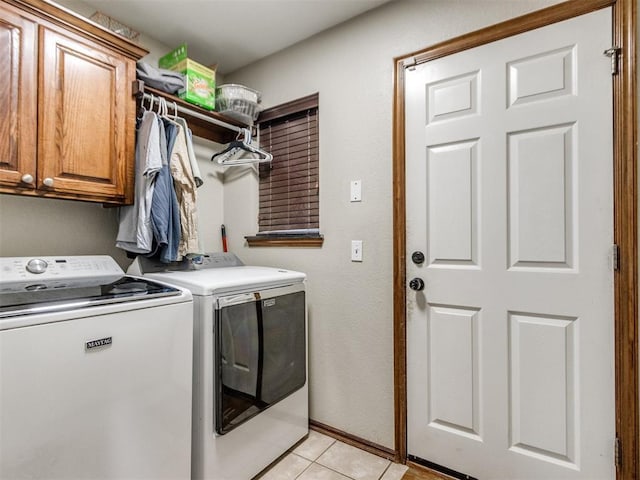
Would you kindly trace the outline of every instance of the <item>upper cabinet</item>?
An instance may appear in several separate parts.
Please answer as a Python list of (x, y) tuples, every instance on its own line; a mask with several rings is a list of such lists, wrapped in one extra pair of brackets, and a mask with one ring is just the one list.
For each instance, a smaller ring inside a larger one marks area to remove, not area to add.
[[(37, 29), (36, 23), (20, 15), (3, 4), (0, 5), (0, 187), (20, 185), (23, 176), (30, 181), (35, 181), (35, 168), (37, 133)], [(34, 175), (33, 180), (28, 177), (28, 171)]]
[(127, 204), (133, 201), (135, 122), (136, 100), (132, 93), (136, 60), (147, 53), (144, 49), (63, 9), (41, 0), (5, 0), (0, 5), (0, 192), (18, 194), (83, 200), (113, 204)]

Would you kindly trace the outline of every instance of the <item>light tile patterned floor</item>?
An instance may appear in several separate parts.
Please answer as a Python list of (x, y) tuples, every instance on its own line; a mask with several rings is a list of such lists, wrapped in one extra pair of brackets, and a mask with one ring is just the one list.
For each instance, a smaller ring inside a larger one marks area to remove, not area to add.
[(308, 438), (285, 456), (276, 464), (261, 476), (259, 480), (400, 480), (407, 470), (406, 466), (397, 464), (339, 441), (315, 431), (310, 431)]

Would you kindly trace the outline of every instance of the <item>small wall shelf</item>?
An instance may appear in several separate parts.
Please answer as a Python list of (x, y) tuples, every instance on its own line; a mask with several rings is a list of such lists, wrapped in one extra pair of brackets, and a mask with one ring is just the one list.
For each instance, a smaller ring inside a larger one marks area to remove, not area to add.
[[(150, 94), (156, 97), (164, 98), (167, 101), (170, 111), (174, 102), (179, 108), (179, 115), (186, 120), (194, 136), (210, 140), (217, 143), (226, 144), (234, 140), (238, 134), (239, 129), (251, 127), (231, 118), (222, 115), (214, 111), (210, 111), (197, 106), (168, 93), (146, 86), (141, 80), (136, 80), (133, 91), (135, 95), (142, 99), (144, 93)], [(225, 123), (230, 127), (224, 127)]]

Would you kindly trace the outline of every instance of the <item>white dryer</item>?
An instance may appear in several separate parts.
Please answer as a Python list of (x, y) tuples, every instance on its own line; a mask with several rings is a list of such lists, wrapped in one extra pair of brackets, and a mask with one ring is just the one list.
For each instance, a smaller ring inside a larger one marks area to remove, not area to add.
[(244, 265), (235, 255), (228, 253), (212, 253), (201, 258), (199, 264), (186, 260), (180, 263), (168, 265), (140, 257), (130, 267), (129, 272), (183, 287), (191, 291), (194, 299), (194, 362), (192, 446), (192, 479), (249, 480), (274, 461), (308, 433), (307, 339), (306, 324), (305, 274), (282, 269)]

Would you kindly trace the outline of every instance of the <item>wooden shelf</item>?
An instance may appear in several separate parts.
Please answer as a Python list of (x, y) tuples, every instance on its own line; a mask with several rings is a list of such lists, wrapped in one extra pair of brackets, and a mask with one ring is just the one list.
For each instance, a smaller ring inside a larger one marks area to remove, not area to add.
[[(207, 121), (197, 116), (192, 116), (188, 112), (182, 111), (178, 114), (185, 119), (194, 136), (210, 140), (217, 143), (226, 144), (234, 140), (238, 133), (222, 126)], [(142, 92), (163, 98), (168, 102), (169, 111), (172, 112), (172, 105), (174, 101), (180, 107), (215, 120), (221, 121), (239, 128), (250, 128), (250, 127), (234, 119), (222, 115), (216, 112), (207, 110), (170, 94), (147, 86), (143, 82), (139, 81), (135, 82), (139, 85), (137, 89), (134, 86), (134, 92), (138, 93)]]

